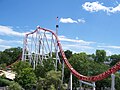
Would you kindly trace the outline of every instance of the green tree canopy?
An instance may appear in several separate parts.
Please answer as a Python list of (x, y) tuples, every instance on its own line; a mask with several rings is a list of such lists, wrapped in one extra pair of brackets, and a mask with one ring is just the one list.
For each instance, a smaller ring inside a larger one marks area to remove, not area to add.
[(59, 71), (50, 70), (52, 71), (48, 71), (46, 74), (46, 76), (47, 77), (43, 78), (40, 77), (38, 81), (37, 90), (57, 90), (58, 88), (61, 90), (64, 90), (62, 89), (60, 89), (61, 88), (61, 72)]
[(67, 59), (69, 59), (72, 55), (72, 51), (68, 50), (67, 50), (64, 52)]
[(17, 73), (16, 76), (15, 81), (18, 82), (21, 86), (27, 90), (33, 90), (31, 89), (35, 86), (36, 82), (37, 79), (33, 69), (32, 67), (31, 69), (31, 65), (27, 62), (21, 61), (17, 63), (13, 66), (13, 70)]
[(106, 51), (104, 50), (96, 50), (96, 56), (95, 61), (99, 63), (104, 63), (102, 62), (106, 61)]
[(0, 52), (0, 64), (6, 63), (8, 65), (12, 64), (14, 62), (19, 58), (22, 53), (22, 48), (18, 47), (16, 48), (12, 48), (6, 49), (2, 52)]
[[(70, 63), (76, 71), (78, 71), (80, 74), (88, 76), (92, 76), (97, 75), (104, 72), (105, 71), (110, 67), (104, 64), (105, 63), (100, 63), (100, 64), (96, 62), (95, 61), (90, 59), (88, 55), (85, 53), (79, 53), (77, 54), (73, 54), (71, 58), (69, 60)], [(70, 74), (69, 70), (66, 68), (65, 69), (65, 81), (68, 82), (69, 82), (69, 78)], [(73, 77), (73, 86), (75, 87), (79, 86), (79, 80), (75, 77)], [(101, 82), (104, 83), (104, 87), (105, 85), (108, 86), (110, 85), (109, 81), (110, 83), (109, 78), (108, 81), (107, 80), (107, 79), (105, 80), (104, 80)], [(97, 87), (101, 87), (102, 85), (102, 84), (101, 85), (98, 81), (97, 83)], [(105, 82), (109, 82), (107, 83)]]
[(34, 71), (37, 77), (41, 77), (44, 78), (45, 77), (47, 72), (53, 70), (55, 70), (54, 61), (52, 58), (51, 59), (43, 60), (43, 64), (38, 64), (35, 69), (35, 71)]
[(115, 55), (111, 55), (110, 58), (111, 61), (110, 66), (112, 66), (116, 64), (116, 63), (120, 61), (120, 55), (113, 54)]

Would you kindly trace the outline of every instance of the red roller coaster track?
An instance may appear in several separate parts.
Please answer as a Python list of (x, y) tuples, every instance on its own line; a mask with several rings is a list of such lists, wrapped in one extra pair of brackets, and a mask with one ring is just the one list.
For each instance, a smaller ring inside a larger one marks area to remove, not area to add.
[(7, 66), (6, 68), (9, 68), (19, 61), (22, 57), (22, 54), (20, 54), (15, 62)]
[(36, 30), (41, 30), (51, 33), (55, 36), (57, 43), (57, 45), (59, 49), (63, 59), (66, 65), (72, 74), (80, 80), (89, 81), (93, 82), (94, 80), (94, 82), (97, 81), (101, 80), (108, 77), (110, 75), (114, 73), (120, 69), (120, 62), (119, 62), (111, 68), (104, 72), (98, 75), (94, 76), (86, 76), (82, 75), (75, 70), (68, 61), (63, 50), (59, 39), (58, 38), (58, 37), (53, 31), (39, 27), (35, 30), (36, 31), (26, 34), (26, 37), (29, 35), (34, 33), (38, 31)]

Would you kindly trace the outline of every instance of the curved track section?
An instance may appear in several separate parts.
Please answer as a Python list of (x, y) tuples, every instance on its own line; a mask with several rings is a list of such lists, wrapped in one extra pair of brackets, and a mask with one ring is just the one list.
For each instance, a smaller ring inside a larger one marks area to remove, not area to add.
[(37, 32), (40, 30), (41, 31), (43, 31), (51, 33), (56, 39), (57, 45), (59, 49), (63, 59), (66, 65), (70, 71), (71, 73), (72, 71), (72, 74), (76, 77), (81, 80), (88, 81), (95, 81), (93, 82), (101, 80), (108, 77), (110, 75), (114, 73), (120, 69), (120, 62), (119, 62), (111, 68), (104, 72), (98, 75), (94, 76), (86, 76), (82, 75), (75, 70), (68, 61), (63, 50), (59, 39), (58, 38), (58, 37), (55, 33), (50, 30), (38, 27), (35, 31), (27, 34), (26, 35), (27, 38), (28, 36)]
[(14, 63), (11, 64), (6, 67), (7, 68), (9, 68), (15, 64), (19, 61), (21, 60), (22, 56), (22, 54), (20, 54)]

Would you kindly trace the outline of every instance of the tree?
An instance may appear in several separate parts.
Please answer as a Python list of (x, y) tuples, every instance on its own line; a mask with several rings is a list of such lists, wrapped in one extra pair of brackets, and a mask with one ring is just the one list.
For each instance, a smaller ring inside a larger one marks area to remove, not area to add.
[(22, 90), (22, 88), (17, 82), (6, 80), (8, 79), (2, 78), (0, 76), (0, 86), (3, 87), (8, 86), (8, 89), (6, 90)]
[(34, 71), (36, 76), (39, 77), (44, 78), (46, 74), (46, 72), (44, 66), (40, 64), (39, 63), (35, 69), (35, 71)]
[(22, 73), (20, 72), (25, 68), (31, 68), (31, 66), (28, 62), (24, 61), (18, 61), (20, 62), (16, 62), (12, 67), (12, 70), (15, 71), (18, 75)]
[(37, 83), (38, 81), (37, 86), (37, 90), (56, 90), (58, 87), (62, 89), (59, 90), (66, 90), (64, 88), (66, 87), (62, 85), (61, 84), (61, 72), (58, 70), (60, 70), (59, 68), (56, 72), (55, 69), (54, 63), (55, 65), (54, 60), (55, 59), (49, 58), (51, 59), (43, 60), (43, 64), (38, 64), (36, 68), (35, 67), (35, 71), (34, 71), (37, 77), (39, 77)]
[[(70, 63), (76, 71), (77, 71), (81, 74), (87, 76), (94, 76), (104, 72), (105, 71), (109, 68), (109, 67), (102, 63), (100, 64), (96, 62), (93, 60), (89, 59), (89, 56), (85, 53), (79, 53), (77, 54), (73, 54), (71, 58), (69, 60)], [(100, 82), (96, 82), (97, 87), (99, 87), (99, 88), (103, 86), (103, 87), (108, 86), (110, 85), (110, 81), (109, 78), (104, 80), (103, 80)], [(66, 83), (70, 81), (69, 80), (70, 73), (68, 69), (69, 68), (65, 68), (65, 81)], [(74, 89), (73, 90), (77, 87), (79, 86), (79, 80), (75, 77), (73, 75), (73, 85)], [(87, 86), (85, 85), (85, 87), (89, 87)]]
[(2, 77), (0, 77), (0, 85), (1, 87), (8, 86), (12, 83), (8, 80)]
[(110, 66), (112, 66), (116, 64), (116, 63), (120, 61), (120, 55), (117, 55), (115, 54), (110, 56), (110, 62), (111, 60)]
[[(64, 51), (66, 58), (69, 59), (72, 55), (72, 51), (68, 50), (67, 50), (65, 51)], [(61, 61), (61, 63), (63, 59), (61, 53), (59, 52), (58, 54)]]
[(48, 81), (47, 80), (48, 84), (46, 85), (51, 85), (49, 86), (54, 85), (56, 89), (61, 86), (59, 86), (61, 83), (61, 72), (59, 71), (55, 72), (57, 71), (52, 70), (48, 72), (47, 73), (46, 78)]
[(99, 63), (103, 63), (106, 59), (106, 51), (102, 50), (96, 50), (96, 56), (95, 61)]
[(34, 71), (37, 77), (39, 77), (44, 78), (47, 72), (53, 70), (55, 70), (54, 61), (52, 58), (51, 59), (43, 60), (43, 64), (38, 64), (35, 69), (35, 71)]
[(4, 63), (2, 64), (0, 64), (0, 69), (2, 69), (6, 70), (6, 64)]
[(47, 84), (46, 83), (46, 79), (44, 78), (39, 77), (37, 81), (37, 85), (36, 89), (39, 90), (44, 90), (44, 87), (45, 89)]
[(24, 68), (21, 72), (21, 73), (18, 78), (17, 76), (15, 80), (21, 85), (21, 86), (27, 90), (31, 90), (35, 87), (36, 81), (36, 77), (32, 68)]
[[(88, 61), (88, 58), (86, 53), (83, 52), (81, 53), (76, 54), (76, 53), (72, 55), (70, 59), (69, 60), (70, 64), (72, 65), (74, 69), (78, 71), (80, 73), (84, 75), (88, 75), (88, 63), (87, 65)], [(65, 83), (68, 83), (69, 82), (70, 72), (66, 66), (65, 69), (65, 74), (64, 79), (65, 77)], [(73, 75), (73, 87), (77, 88), (75, 87), (79, 86), (79, 80), (75, 77)]]
[(69, 59), (72, 55), (72, 51), (68, 50), (67, 50), (64, 52), (67, 59)]
[(61, 72), (59, 71), (50, 70), (52, 71), (48, 71), (46, 74), (46, 77), (44, 78), (39, 77), (38, 83), (37, 86), (37, 90), (57, 90), (59, 87), (60, 90), (64, 90), (61, 84)]
[(12, 59), (10, 56), (3, 52), (1, 52), (0, 55), (0, 64), (4, 64), (4, 63), (8, 65), (9, 65)]
[(8, 65), (12, 64), (14, 62), (19, 58), (22, 53), (22, 48), (18, 47), (16, 48), (12, 48), (6, 49), (2, 52), (0, 52), (0, 64), (6, 63)]
[(22, 88), (17, 82), (13, 82), (8, 86), (8, 90), (22, 90)]
[(36, 81), (37, 79), (35, 74), (33, 68), (31, 68), (30, 64), (27, 62), (25, 62), (21, 61), (17, 63), (13, 66), (13, 70), (17, 73), (16, 76), (15, 81), (19, 83), (21, 86), (27, 90), (32, 90), (33, 87), (35, 87)]
[(120, 90), (120, 84), (119, 86), (120, 82), (120, 73), (116, 72), (118, 73), (115, 73), (115, 90)]

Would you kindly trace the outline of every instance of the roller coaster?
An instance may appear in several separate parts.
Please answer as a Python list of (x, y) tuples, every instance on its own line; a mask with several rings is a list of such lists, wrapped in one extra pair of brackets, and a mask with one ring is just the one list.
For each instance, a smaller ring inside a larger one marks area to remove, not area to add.
[[(23, 46), (22, 60), (24, 61), (28, 60), (33, 66), (34, 69), (39, 63), (43, 64), (42, 63), (44, 59), (52, 58), (53, 56), (53, 51), (55, 54), (55, 59), (54, 57), (55, 61), (54, 62), (55, 70), (57, 70), (57, 63), (61, 61), (58, 54), (59, 51), (62, 57), (63, 62), (67, 67), (71, 73), (71, 75), (73, 75), (80, 80), (84, 81), (93, 82), (99, 81), (106, 78), (110, 75), (115, 73), (116, 72), (120, 69), (120, 62), (119, 62), (111, 68), (104, 72), (98, 75), (94, 76), (85, 76), (76, 71), (68, 61), (62, 48), (62, 46), (58, 37), (56, 33), (55, 33), (51, 30), (39, 27), (38, 26), (36, 30), (25, 35)], [(63, 72), (64, 74), (64, 69)]]

